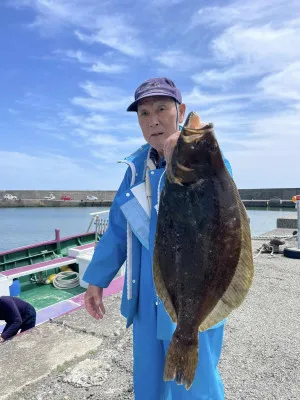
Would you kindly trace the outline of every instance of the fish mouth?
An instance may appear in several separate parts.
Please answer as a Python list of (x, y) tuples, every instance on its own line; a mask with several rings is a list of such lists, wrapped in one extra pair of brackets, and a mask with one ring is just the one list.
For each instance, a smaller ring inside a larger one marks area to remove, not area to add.
[(195, 112), (190, 112), (187, 117), (186, 120), (184, 127), (185, 128), (195, 129), (199, 129), (201, 128), (201, 124), (199, 115)]
[(186, 120), (185, 124), (183, 128), (183, 133), (182, 138), (185, 143), (189, 143), (198, 142), (206, 133), (213, 132), (213, 125), (214, 124), (210, 123), (204, 126), (201, 122), (200, 118), (196, 112), (190, 112)]

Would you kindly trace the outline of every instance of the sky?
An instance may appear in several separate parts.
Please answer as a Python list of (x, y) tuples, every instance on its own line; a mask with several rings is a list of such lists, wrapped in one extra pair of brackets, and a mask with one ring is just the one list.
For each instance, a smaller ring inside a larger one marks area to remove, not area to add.
[(297, 164), (300, 154), (300, 2), (296, 0), (236, 0), (230, 1), (168, 0), (1, 0), (0, 11), (1, 74), (0, 89), (0, 189), (93, 190), (117, 189), (127, 167), (116, 162), (132, 153), (144, 142), (135, 113), (127, 113), (126, 108), (132, 102), (136, 87), (145, 80), (154, 77), (165, 76), (173, 80), (181, 91), (188, 111), (197, 111), (204, 122), (214, 122), (216, 136), (223, 152), (232, 165), (234, 179), (238, 188), (268, 188), (299, 187)]

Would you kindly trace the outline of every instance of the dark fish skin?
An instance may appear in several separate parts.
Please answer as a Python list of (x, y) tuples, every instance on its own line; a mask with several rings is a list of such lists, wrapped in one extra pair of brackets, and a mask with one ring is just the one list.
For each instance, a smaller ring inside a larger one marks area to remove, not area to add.
[(160, 200), (154, 254), (153, 272), (156, 290), (172, 320), (177, 323), (168, 352), (165, 365), (164, 380), (176, 380), (178, 384), (185, 384), (187, 390), (192, 384), (198, 360), (198, 332), (207, 329), (225, 318), (233, 309), (238, 307), (244, 299), (251, 285), (253, 277), (253, 262), (250, 231), (247, 215), (233, 180), (225, 167), (219, 147), (211, 124), (199, 130), (200, 120), (196, 113), (190, 113), (173, 153), (171, 161), (167, 168), (167, 176)]

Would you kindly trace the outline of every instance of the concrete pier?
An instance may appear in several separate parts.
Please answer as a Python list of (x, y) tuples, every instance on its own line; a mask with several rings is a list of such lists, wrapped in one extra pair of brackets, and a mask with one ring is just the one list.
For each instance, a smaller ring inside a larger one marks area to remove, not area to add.
[[(116, 191), (92, 191), (84, 190), (80, 191), (64, 190), (65, 191), (55, 190), (0, 190), (0, 208), (7, 207), (95, 207), (110, 206), (115, 196)], [(291, 200), (293, 195), (300, 194), (300, 188), (279, 188), (275, 189), (239, 189), (239, 193), (246, 207), (295, 208), (295, 204)], [(18, 200), (3, 200), (4, 195), (8, 193), (17, 197)], [(89, 201), (86, 199), (87, 195), (97, 196), (98, 200), (94, 201)], [(55, 200), (48, 200), (44, 198), (51, 193), (55, 196)], [(61, 196), (67, 196), (71, 197), (72, 200), (61, 200)]]
[[(39, 326), (26, 333), (0, 345), (0, 400), (134, 400), (132, 377), (132, 330), (125, 330), (125, 321), (119, 314), (120, 294), (104, 299), (106, 314), (103, 320), (97, 321), (91, 318), (84, 309), (79, 310)], [(220, 371), (224, 383), (226, 400), (281, 400), (285, 399), (296, 400), (300, 399), (300, 339), (298, 327), (299, 321), (298, 308), (300, 293), (300, 260), (290, 259), (279, 254), (273, 255), (261, 253), (255, 260), (255, 273), (254, 282), (244, 303), (229, 316), (226, 324), (223, 350), (220, 365)], [(253, 250), (257, 249), (263, 244), (262, 240), (253, 240)], [(291, 235), (291, 230), (273, 231), (274, 234)]]
[(295, 211), (295, 213), (288, 215), (283, 218), (278, 218), (277, 221), (277, 228), (284, 228), (293, 229), (297, 229), (297, 214)]
[[(111, 205), (116, 193), (115, 191), (38, 191), (40, 190), (32, 191), (27, 191), (14, 190), (10, 191), (0, 191), (0, 208), (9, 207), (102, 207)], [(4, 200), (4, 195), (7, 193), (17, 197), (17, 200)], [(44, 199), (51, 193), (55, 196), (55, 200)], [(99, 200), (87, 200), (88, 195), (96, 196)], [(72, 200), (61, 200), (61, 196), (69, 196)]]

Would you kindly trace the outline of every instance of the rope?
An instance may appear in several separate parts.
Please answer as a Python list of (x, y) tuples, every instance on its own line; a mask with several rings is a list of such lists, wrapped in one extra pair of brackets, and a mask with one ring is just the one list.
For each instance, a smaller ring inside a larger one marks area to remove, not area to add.
[(286, 241), (290, 240), (295, 239), (297, 238), (297, 234), (293, 235), (277, 235), (269, 236), (271, 235), (261, 236), (252, 236), (251, 239), (254, 240), (270, 240), (270, 243), (263, 243), (259, 249), (257, 249), (258, 253), (254, 256), (253, 255), (253, 259), (255, 259), (260, 256), (261, 252), (269, 253), (269, 257), (267, 258), (271, 258), (277, 254), (282, 254), (282, 251), (279, 251), (279, 245), (275, 246), (276, 245), (272, 246), (271, 241), (275, 239), (285, 239)]
[(257, 258), (261, 253), (263, 251), (264, 247), (265, 246), (261, 246), (261, 247), (258, 253), (254, 256), (253, 255), (253, 259)]
[[(79, 275), (77, 272), (65, 271), (57, 274), (53, 281), (53, 286), (58, 289), (68, 289), (77, 287), (80, 283)], [(70, 278), (71, 276), (75, 276), (74, 278)]]

